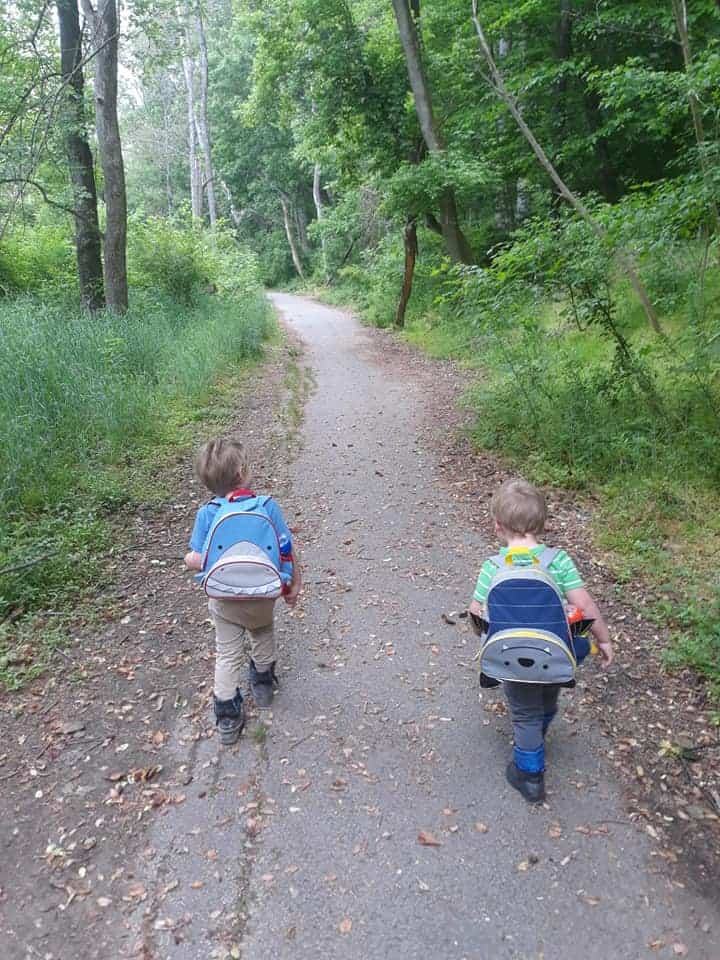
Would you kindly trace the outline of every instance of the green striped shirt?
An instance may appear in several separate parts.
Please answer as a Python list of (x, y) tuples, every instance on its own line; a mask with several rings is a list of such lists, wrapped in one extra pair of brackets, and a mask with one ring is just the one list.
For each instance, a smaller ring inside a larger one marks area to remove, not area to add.
[[(563, 596), (570, 590), (583, 587), (584, 583), (573, 561), (564, 550), (559, 550), (549, 567), (548, 571), (555, 581)], [(474, 594), (474, 599), (482, 605), (486, 602), (491, 582), (498, 570), (497, 565), (490, 559), (486, 559), (481, 569)], [(535, 557), (539, 556), (546, 547), (542, 543), (530, 549), (530, 553)], [(509, 548), (504, 548), (499, 552), (503, 557), (507, 554)]]

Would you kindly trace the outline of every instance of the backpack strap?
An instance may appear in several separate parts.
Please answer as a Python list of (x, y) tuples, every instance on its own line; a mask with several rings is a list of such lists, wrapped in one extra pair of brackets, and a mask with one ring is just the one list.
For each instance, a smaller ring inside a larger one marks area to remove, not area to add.
[[(536, 556), (537, 564), (541, 570), (547, 572), (549, 567), (556, 558), (559, 552), (559, 548), (547, 548), (547, 546), (537, 558)], [(501, 553), (490, 557), (491, 562), (495, 564), (499, 569), (503, 569), (508, 565), (507, 560), (507, 556)]]
[(549, 568), (557, 557), (560, 551), (558, 548), (546, 548), (542, 552), (538, 558), (540, 569), (548, 573)]

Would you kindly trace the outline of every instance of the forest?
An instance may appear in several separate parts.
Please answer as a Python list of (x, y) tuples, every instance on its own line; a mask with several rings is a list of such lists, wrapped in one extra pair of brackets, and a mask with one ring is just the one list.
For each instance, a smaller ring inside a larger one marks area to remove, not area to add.
[(471, 384), (465, 398), (478, 448), (502, 457), (533, 481), (578, 491), (595, 506), (595, 533), (618, 577), (673, 635), (665, 656), (669, 668), (692, 667), (718, 688), (720, 681), (720, 603), (718, 589), (720, 442), (720, 4), (712, 0), (132, 0), (16, 0), (1, 4), (0, 37), (0, 468), (0, 679), (11, 688), (43, 666), (17, 654), (35, 633), (62, 630), (64, 605), (99, 577), (120, 510), (164, 495), (155, 465), (192, 440), (192, 423), (222, 408), (233, 380), (277, 335), (263, 289), (296, 289), (357, 309), (366, 323), (393, 329), (425, 351), (463, 364)]

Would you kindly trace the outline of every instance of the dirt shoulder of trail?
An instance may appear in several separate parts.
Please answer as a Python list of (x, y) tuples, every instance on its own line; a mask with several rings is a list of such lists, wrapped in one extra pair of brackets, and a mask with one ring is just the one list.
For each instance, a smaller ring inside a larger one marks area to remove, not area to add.
[[(77, 612), (74, 635), (56, 652), (48, 670), (23, 690), (0, 695), (3, 740), (0, 750), (0, 934), (3, 960), (115, 957), (121, 955), (150, 957), (153, 925), (159, 923), (162, 900), (140, 882), (140, 862), (156, 856), (146, 845), (146, 826), (185, 800), (191, 778), (188, 765), (172, 761), (171, 739), (181, 717), (192, 732), (182, 748), (190, 759), (200, 741), (216, 736), (210, 712), (212, 677), (212, 632), (206, 608), (182, 562), (197, 507), (209, 496), (191, 477), (190, 457), (185, 453), (157, 467), (174, 496), (162, 505), (141, 507), (118, 521), (118, 545), (106, 568), (107, 587)], [(253, 450), (253, 484), (281, 495), (288, 481), (288, 444), (292, 445), (308, 382), (298, 362), (302, 347), (288, 335), (281, 347), (272, 348), (259, 376), (255, 367), (240, 386), (237, 399), (238, 420), (212, 426), (212, 434), (241, 432)], [(264, 432), (269, 410), (276, 411), (272, 434)], [(137, 940), (133, 932), (140, 926), (151, 933)], [(251, 708), (247, 729), (252, 733), (254, 719)]]
[[(565, 548), (572, 555), (609, 623), (616, 651), (616, 661), (607, 672), (593, 671), (592, 679), (581, 677), (568, 709), (585, 724), (598, 724), (609, 737), (607, 754), (621, 782), (628, 811), (656, 843), (656, 856), (671, 863), (677, 883), (693, 883), (706, 893), (720, 869), (720, 727), (712, 720), (718, 709), (710, 703), (705, 683), (690, 670), (671, 675), (663, 667), (660, 654), (669, 637), (644, 612), (655, 600), (652, 590), (640, 582), (620, 588), (613, 576), (610, 559), (593, 541), (593, 501), (567, 491), (545, 488), (549, 511), (546, 542)], [(380, 345), (377, 361), (416, 375), (430, 367), (433, 385), (433, 406), (427, 440), (440, 452), (443, 477), (450, 500), (466, 514), (468, 526), (481, 531), (492, 541), (494, 536), (489, 510), (491, 494), (505, 480), (519, 473), (499, 457), (476, 450), (470, 439), (473, 415), (458, 402), (477, 374), (463, 370), (456, 362), (434, 360), (388, 331), (374, 331)], [(467, 584), (470, 597), (474, 583)]]

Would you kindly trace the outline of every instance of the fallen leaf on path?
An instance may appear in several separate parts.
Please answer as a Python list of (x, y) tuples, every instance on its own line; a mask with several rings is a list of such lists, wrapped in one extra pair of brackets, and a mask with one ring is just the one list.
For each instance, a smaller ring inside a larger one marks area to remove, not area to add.
[(442, 841), (439, 841), (430, 834), (424, 831), (420, 831), (417, 837), (417, 842), (425, 846), (430, 846), (437, 847), (442, 846)]
[(552, 839), (559, 839), (562, 835), (562, 829), (559, 823), (553, 823), (549, 828), (547, 832), (549, 837)]
[(489, 828), (485, 823), (481, 822), (475, 822), (475, 830), (480, 833), (484, 834), (488, 832)]
[(352, 929), (352, 920), (348, 918), (344, 918), (339, 925), (339, 931), (343, 934), (349, 934)]
[(688, 948), (684, 943), (677, 942), (672, 945), (673, 953), (677, 956), (686, 956), (688, 952)]
[(131, 770), (127, 778), (132, 782), (147, 782), (154, 778), (159, 773), (163, 770), (161, 765), (154, 765), (149, 767)]

